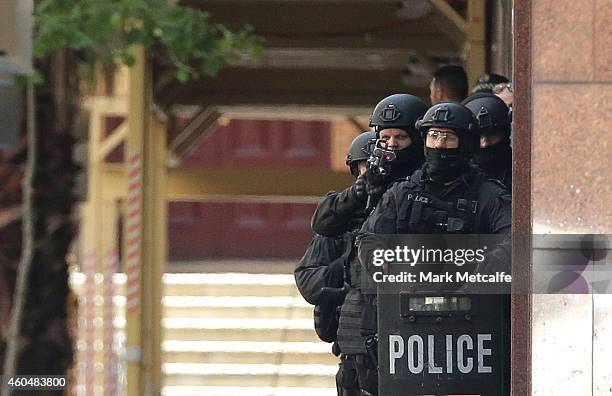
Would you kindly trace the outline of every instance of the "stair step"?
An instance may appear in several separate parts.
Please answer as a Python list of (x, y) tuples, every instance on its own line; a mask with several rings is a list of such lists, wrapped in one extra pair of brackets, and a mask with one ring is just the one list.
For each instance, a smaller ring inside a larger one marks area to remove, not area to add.
[(289, 320), (279, 319), (237, 319), (215, 318), (206, 319), (196, 318), (167, 318), (162, 321), (165, 339), (178, 340), (243, 341), (280, 341), (293, 342), (316, 341), (317, 337), (314, 331), (312, 320), (302, 319), (293, 319)]
[(332, 365), (337, 364), (338, 359), (331, 354), (331, 344), (320, 342), (293, 342), (289, 343), (275, 342), (251, 342), (237, 341), (233, 342), (215, 341), (165, 341), (162, 345), (165, 361), (169, 363), (210, 363), (229, 364), (234, 363), (257, 364), (323, 364)]
[(280, 318), (311, 319), (313, 307), (306, 302), (302, 297), (278, 296), (274, 297), (250, 296), (234, 296), (226, 297), (204, 296), (168, 296), (163, 299), (164, 307), (164, 316), (169, 318), (184, 317), (204, 317), (211, 318), (215, 317), (232, 318), (245, 318), (276, 319)]
[(260, 365), (244, 364), (208, 364), (202, 363), (198, 364), (186, 363), (164, 363), (162, 369), (165, 375), (243, 375), (247, 376), (260, 375), (280, 375), (311, 376), (325, 376), (335, 375), (337, 371), (337, 367), (333, 365), (303, 365), (297, 364), (293, 365), (285, 364), (281, 365), (269, 364)]
[(295, 284), (295, 280), (292, 274), (256, 274), (234, 273), (196, 274), (164, 274), (165, 295), (170, 296), (182, 296), (187, 295), (204, 296), (298, 296)]
[(162, 347), (164, 351), (178, 352), (183, 351), (206, 352), (243, 352), (284, 353), (301, 353), (306, 352), (316, 354), (326, 354), (330, 352), (330, 344), (322, 342), (260, 342), (256, 343), (236, 341), (232, 342), (216, 341), (191, 341), (169, 340), (162, 343)]
[[(171, 340), (163, 342), (162, 349), (165, 363), (218, 363), (223, 364), (242, 363), (257, 364), (261, 363), (276, 364), (328, 364), (333, 365), (338, 363), (338, 358), (331, 354), (331, 344), (321, 342), (297, 342), (245, 341), (193, 341)], [(83, 352), (86, 348), (85, 341), (81, 340), (76, 343), (77, 351)], [(117, 331), (116, 336), (117, 342), (125, 342), (125, 333)], [(96, 351), (96, 355), (102, 356), (104, 352), (102, 345)], [(97, 339), (103, 338), (101, 332)], [(80, 337), (85, 338), (84, 332)]]
[(322, 388), (310, 387), (306, 388), (300, 387), (246, 387), (229, 386), (225, 387), (205, 386), (165, 386), (162, 391), (162, 396), (255, 396), (336, 396), (337, 394), (335, 387), (331, 388)]
[[(242, 318), (263, 319), (304, 319), (313, 320), (313, 306), (309, 304), (301, 297), (292, 297), (288, 296), (274, 297), (248, 296), (235, 297), (195, 296), (166, 296), (162, 301), (164, 308), (163, 316), (167, 318), (193, 317), (198, 318), (223, 318), (238, 319)], [(115, 307), (115, 317), (125, 317), (125, 296), (115, 296), (113, 299)]]
[[(162, 279), (165, 296), (255, 296), (299, 296), (293, 274), (258, 274), (236, 273), (165, 273)], [(76, 294), (83, 294), (85, 278), (84, 273), (71, 273), (71, 284)], [(112, 278), (118, 293), (123, 295), (125, 292), (126, 274), (117, 272)], [(97, 282), (102, 282), (103, 278), (102, 274), (96, 274)]]
[[(313, 306), (307, 303), (303, 298), (286, 296), (276, 297), (247, 296), (237, 297), (191, 296), (169, 296), (163, 298), (162, 302), (164, 307), (164, 317), (172, 318), (187, 317), (212, 318), (232, 318), (237, 319), (246, 317), (250, 318), (269, 319), (288, 318), (294, 319), (313, 319)], [(114, 296), (115, 317), (124, 317), (126, 300), (124, 296)]]
[(335, 382), (335, 375), (338, 367), (334, 365), (290, 364), (277, 365), (269, 364), (243, 364), (165, 363), (162, 367), (166, 386), (234, 386), (238, 385), (266, 387), (275, 386), (315, 387), (328, 386), (333, 387)]
[[(163, 339), (173, 340), (197, 341), (201, 340), (218, 341), (248, 341), (257, 342), (261, 341), (304, 342), (322, 342), (317, 337), (311, 320), (300, 319), (290, 320), (248, 319), (233, 319), (213, 318), (209, 319), (193, 318), (167, 318), (162, 320)], [(115, 317), (114, 322), (117, 334), (123, 334), (126, 322), (124, 317)], [(102, 328), (96, 328), (96, 334), (102, 334)], [(257, 321), (265, 323), (261, 326), (256, 325)], [(234, 328), (233, 323), (241, 324)], [(251, 328), (248, 323), (255, 323)], [(303, 322), (298, 324), (292, 322)]]
[(199, 363), (222, 364), (233, 364), (237, 363), (252, 364), (328, 364), (332, 365), (338, 363), (338, 358), (335, 358), (329, 350), (326, 354), (313, 354), (304, 352), (291, 354), (283, 353), (245, 352), (164, 352), (164, 362), (171, 363)]
[(210, 329), (221, 329), (234, 328), (238, 329), (287, 330), (313, 329), (313, 325), (312, 321), (307, 319), (255, 319), (243, 318), (239, 319), (217, 318), (163, 318), (162, 323), (164, 328), (187, 328)]
[(312, 307), (303, 298), (299, 297), (277, 296), (267, 297), (243, 295), (239, 296), (186, 296), (168, 296), (163, 299), (165, 306), (170, 307), (184, 306), (189, 307), (227, 307), (240, 308), (263, 307), (282, 307), (286, 308), (293, 307)]
[[(292, 274), (208, 273), (172, 273), (163, 275), (164, 292), (162, 325), (164, 341), (162, 345), (164, 381), (163, 396), (226, 396), (233, 395), (256, 396), (297, 395), (320, 396), (335, 395), (335, 377), (339, 360), (331, 354), (331, 345), (318, 340), (313, 328), (312, 307), (298, 294)], [(114, 319), (118, 339), (125, 339), (125, 273), (112, 276), (117, 295), (113, 299), (116, 315)], [(75, 292), (83, 295), (85, 276), (73, 273), (71, 281)], [(101, 292), (103, 276), (96, 274), (97, 291)], [(96, 297), (97, 311), (102, 312), (102, 298)], [(102, 329), (98, 322), (95, 329), (97, 336), (101, 335)]]
[(187, 386), (192, 387), (203, 386), (228, 387), (232, 386), (245, 387), (271, 387), (275, 386), (288, 387), (312, 387), (317, 388), (324, 387), (335, 388), (335, 377), (331, 375), (327, 376), (299, 375), (278, 374), (270, 375), (233, 375), (227, 374), (209, 375), (176, 374), (178, 375), (164, 376), (164, 382), (165, 386)]
[(291, 308), (283, 307), (254, 307), (248, 308), (226, 307), (169, 307), (165, 306), (164, 317), (169, 318), (189, 317), (200, 318), (218, 318), (220, 317), (232, 319), (248, 318), (257, 319), (291, 318), (313, 320), (313, 307), (295, 307)]

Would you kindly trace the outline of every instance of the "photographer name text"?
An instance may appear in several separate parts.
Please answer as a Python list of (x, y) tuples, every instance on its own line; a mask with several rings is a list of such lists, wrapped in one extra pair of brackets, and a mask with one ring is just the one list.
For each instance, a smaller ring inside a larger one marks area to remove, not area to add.
[(373, 282), (380, 283), (510, 283), (512, 279), (511, 275), (504, 272), (497, 272), (490, 274), (485, 274), (465, 272), (448, 272), (442, 273), (430, 272), (402, 272), (395, 274), (386, 274), (381, 271), (372, 273)]

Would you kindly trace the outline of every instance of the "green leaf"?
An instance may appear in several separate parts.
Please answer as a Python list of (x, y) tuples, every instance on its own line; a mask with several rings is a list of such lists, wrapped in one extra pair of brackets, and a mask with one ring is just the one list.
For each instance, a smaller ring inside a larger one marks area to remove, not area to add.
[[(249, 53), (254, 56), (261, 53), (263, 40), (253, 34), (253, 28), (247, 25), (242, 30), (234, 32), (221, 25), (210, 22), (208, 13), (162, 0), (37, 0), (34, 18), (35, 30), (34, 53), (35, 57), (44, 57), (56, 51), (67, 49), (77, 49), (85, 53), (84, 59), (91, 63), (100, 60), (107, 62), (119, 62), (131, 66), (136, 62), (129, 49), (134, 45), (141, 45), (146, 48), (154, 46), (164, 48), (177, 69), (176, 78), (181, 81), (198, 78), (202, 75), (216, 75), (220, 69), (228, 63), (237, 59), (238, 52)], [(191, 65), (197, 65), (194, 69)]]
[(183, 68), (179, 68), (176, 75), (177, 79), (182, 82), (185, 82), (189, 80), (189, 71)]
[(38, 70), (34, 70), (31, 75), (17, 75), (15, 78), (16, 84), (20, 87), (25, 88), (29, 82), (35, 85), (41, 85), (45, 83), (45, 79), (42, 73)]

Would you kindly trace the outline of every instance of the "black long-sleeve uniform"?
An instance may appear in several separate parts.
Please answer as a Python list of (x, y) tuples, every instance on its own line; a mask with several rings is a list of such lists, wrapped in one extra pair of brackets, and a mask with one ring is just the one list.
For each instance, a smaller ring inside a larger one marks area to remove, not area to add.
[[(477, 209), (470, 228), (459, 232), (489, 234), (510, 233), (511, 221), (511, 197), (505, 186), (491, 179), (488, 175), (478, 172), (472, 168), (451, 183), (439, 184), (428, 178), (425, 172), (417, 172), (409, 180), (397, 183), (390, 187), (384, 195), (374, 211), (364, 223), (361, 229), (361, 233), (395, 234), (400, 233), (444, 233), (448, 231), (441, 229), (437, 229), (428, 216), (432, 210), (432, 205), (413, 199), (419, 194), (436, 198), (442, 201), (454, 203), (461, 198), (477, 202)], [(425, 209), (419, 218), (407, 218), (417, 206)]]
[[(354, 191), (353, 185), (340, 192), (330, 192), (319, 202), (311, 220), (311, 224), (313, 231), (320, 235), (329, 236), (336, 236), (350, 230), (351, 221), (356, 218), (365, 219), (366, 215), (365, 211), (366, 203), (366, 199), (358, 199)], [(403, 180), (414, 172), (418, 168), (412, 167), (406, 167), (402, 169), (393, 169), (385, 183), (389, 186), (398, 181)]]

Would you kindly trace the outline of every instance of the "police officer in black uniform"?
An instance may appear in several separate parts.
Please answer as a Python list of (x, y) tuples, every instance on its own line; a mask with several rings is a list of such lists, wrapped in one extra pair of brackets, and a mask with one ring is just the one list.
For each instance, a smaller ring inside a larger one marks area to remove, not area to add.
[[(358, 230), (365, 219), (362, 205), (348, 214), (345, 224), (345, 232), (330, 236), (316, 234), (303, 257), (294, 271), (297, 287), (301, 294), (310, 303), (316, 306), (329, 300), (329, 293), (335, 288), (342, 288), (344, 284), (344, 265), (343, 260), (338, 260), (352, 244), (352, 237), (351, 232)], [(347, 201), (354, 200), (358, 202), (365, 201), (366, 193), (366, 184), (363, 175), (367, 168), (367, 161), (370, 155), (370, 149), (377, 135), (372, 131), (368, 131), (356, 136), (348, 150), (346, 163), (357, 180), (353, 185), (340, 193), (333, 193)], [(340, 304), (344, 296), (342, 294)]]
[(480, 131), (480, 148), (474, 155), (472, 161), (484, 171), (494, 178), (500, 180), (511, 192), (512, 184), (512, 151), (510, 138), (511, 130), (511, 121), (510, 110), (503, 100), (496, 95), (484, 93), (477, 93), (467, 98), (463, 103), (467, 107), (471, 110), (477, 120)]
[[(423, 140), (413, 124), (425, 113), (427, 107), (419, 98), (408, 94), (395, 94), (384, 99), (377, 104), (370, 118), (370, 126), (374, 127), (378, 137), (382, 140), (387, 149), (393, 152), (394, 156), (386, 175), (379, 174), (377, 168), (371, 167), (364, 176), (366, 183), (366, 193), (374, 205), (386, 189), (396, 181), (404, 179), (423, 163)], [(358, 395), (375, 395), (377, 391), (377, 369), (371, 352), (366, 347), (366, 341), (372, 333), (372, 317), (366, 317), (371, 311), (364, 309), (369, 303), (360, 291), (360, 265), (356, 256), (356, 249), (352, 249), (348, 256), (348, 272), (346, 278), (350, 288), (342, 306), (340, 315), (337, 341), (344, 361), (354, 368), (359, 391)], [(334, 195), (330, 195), (320, 203), (313, 219), (313, 228), (322, 232), (336, 232), (343, 227), (343, 215), (350, 212), (350, 204)], [(367, 201), (362, 199), (358, 208), (362, 214)]]
[[(425, 141), (425, 153), (426, 161), (423, 167), (404, 181), (395, 184), (388, 189), (374, 211), (364, 223), (358, 237), (362, 241), (375, 234), (440, 234), (451, 233), (494, 234), (509, 234), (511, 225), (511, 198), (504, 185), (475, 168), (469, 165), (470, 158), (478, 150), (480, 137), (477, 122), (471, 111), (463, 105), (455, 103), (441, 103), (431, 107), (417, 125)], [(499, 259), (509, 259), (510, 243), (494, 249), (492, 255), (504, 256)], [(369, 254), (360, 248), (359, 256), (364, 267), (361, 272), (362, 276), (367, 276), (366, 272), (370, 267), (368, 260)], [(414, 200), (415, 196), (423, 199)]]
[[(476, 168), (469, 166), (470, 159), (478, 149), (480, 137), (476, 119), (467, 107), (456, 103), (441, 103), (431, 107), (417, 125), (425, 140), (425, 151), (426, 161), (422, 168), (406, 180), (395, 184), (386, 192), (378, 206), (362, 226), (361, 233), (395, 234), (400, 233), (476, 233), (485, 234), (510, 233), (511, 219), (511, 198), (504, 185)], [(409, 199), (418, 195), (435, 198), (429, 203)], [(464, 221), (448, 223), (449, 218), (463, 218)], [(412, 216), (412, 210), (418, 210), (418, 216)], [(406, 218), (401, 218), (398, 213), (405, 214)]]
[[(332, 236), (316, 234), (294, 272), (297, 287), (301, 294), (307, 301), (315, 306), (315, 331), (321, 340), (334, 343), (332, 350), (337, 357), (340, 353), (336, 343), (339, 308), (342, 304), (348, 289), (346, 272), (348, 267), (348, 258), (351, 251), (356, 233), (365, 219), (366, 183), (363, 175), (367, 169), (367, 164), (376, 136), (375, 131), (367, 131), (357, 136), (350, 145), (346, 162), (357, 181), (341, 193), (329, 193), (326, 199), (332, 196), (344, 204), (346, 218), (342, 224), (344, 231)], [(356, 396), (360, 394), (353, 362), (341, 356), (340, 368), (336, 377), (338, 396)]]
[[(383, 177), (374, 169), (369, 169), (364, 175), (357, 178), (355, 184), (340, 193), (330, 192), (318, 205), (311, 222), (313, 230), (320, 235), (331, 236), (338, 235), (346, 231), (351, 220), (357, 214), (364, 216), (369, 195), (372, 207), (390, 184), (397, 180), (403, 179), (412, 173), (421, 166), (424, 160), (423, 153), (423, 141), (413, 124), (427, 111), (427, 106), (422, 100), (415, 96), (407, 94), (394, 94), (383, 99), (376, 106), (370, 118), (370, 127), (374, 127), (376, 137), (385, 141), (387, 148), (395, 153), (395, 159), (389, 163), (389, 173)], [(349, 158), (363, 158), (362, 150), (358, 150), (353, 153), (349, 153)]]

